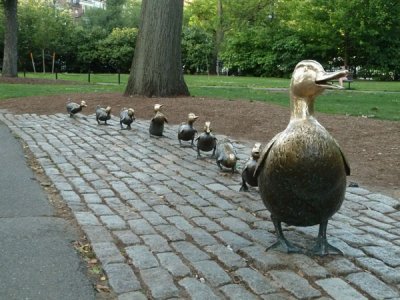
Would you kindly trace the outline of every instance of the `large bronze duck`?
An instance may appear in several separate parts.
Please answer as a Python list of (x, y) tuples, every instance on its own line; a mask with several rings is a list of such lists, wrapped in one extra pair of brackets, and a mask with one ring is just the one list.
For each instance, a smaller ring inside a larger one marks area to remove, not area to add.
[(344, 199), (346, 184), (346, 175), (350, 175), (350, 167), (337, 142), (317, 120), (314, 116), (314, 100), (326, 89), (342, 89), (337, 85), (329, 84), (330, 81), (346, 75), (348, 71), (326, 72), (318, 62), (311, 60), (304, 60), (297, 64), (293, 72), (290, 86), (291, 108), (290, 122), (285, 130), (274, 137), (264, 149), (255, 171), (262, 200), (270, 212), (278, 240), (272, 247), (282, 248), (287, 252), (302, 252), (299, 248), (293, 245), (284, 237), (281, 222), (296, 226), (311, 226), (319, 224), (319, 231), (317, 241), (312, 251), (315, 255), (340, 254), (341, 251), (327, 242), (326, 233), (328, 221), (339, 209)]
[(83, 107), (87, 107), (86, 102), (82, 100), (80, 104), (72, 102), (71, 103), (71, 99), (68, 99), (68, 101), (66, 105), (67, 112), (68, 112), (70, 117), (72, 117), (77, 113), (81, 111)]
[(183, 123), (179, 126), (178, 131), (178, 137), (179, 143), (182, 147), (182, 145), (181, 141), (191, 141), (191, 146), (193, 146), (195, 136), (197, 132), (197, 130), (193, 127), (193, 123), (197, 120), (198, 116), (197, 116), (193, 113), (189, 113), (188, 115), (188, 119), (187, 123)]
[(150, 124), (149, 131), (150, 135), (157, 136), (163, 136), (164, 127), (164, 123), (168, 123), (167, 119), (164, 114), (160, 112), (160, 110), (163, 105), (161, 104), (155, 104), (154, 107), (155, 116), (151, 119)]

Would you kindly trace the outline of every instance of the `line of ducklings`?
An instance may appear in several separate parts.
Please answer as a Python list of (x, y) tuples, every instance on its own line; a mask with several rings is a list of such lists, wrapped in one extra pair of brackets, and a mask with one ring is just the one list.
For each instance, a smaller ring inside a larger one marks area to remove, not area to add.
[[(194, 141), (196, 141), (197, 153), (197, 158), (201, 158), (201, 151), (206, 152), (213, 151), (210, 157), (215, 157), (217, 165), (221, 170), (228, 169), (234, 173), (236, 170), (236, 166), (238, 159), (237, 153), (232, 143), (226, 138), (219, 142), (212, 132), (210, 121), (206, 121), (203, 132), (195, 138), (198, 132), (194, 127), (194, 122), (199, 118), (193, 113), (189, 113), (187, 122), (181, 123), (178, 128), (178, 139), (180, 146), (184, 146), (181, 141), (190, 142), (190, 147), (194, 147)], [(254, 175), (255, 168), (259, 157), (261, 144), (256, 142), (252, 150), (250, 159), (246, 163), (242, 172), (242, 185), (239, 191), (249, 191), (247, 184), (253, 187), (257, 186), (257, 179)], [(169, 122), (166, 117), (161, 111), (163, 104), (154, 104), (154, 116), (150, 121), (149, 130), (150, 136), (154, 136), (159, 137), (163, 136), (164, 128), (164, 124)], [(123, 108), (120, 112), (120, 129), (131, 129), (131, 123), (135, 120), (135, 112), (133, 108)], [(95, 110), (96, 122), (100, 125), (102, 121), (104, 125), (108, 125), (107, 121), (111, 119), (111, 106), (103, 107), (97, 105)], [(83, 108), (88, 106), (84, 100), (80, 104), (72, 102), (69, 100), (66, 105), (68, 114), (72, 117), (77, 113), (81, 112)], [(122, 126), (126, 124), (126, 128)]]

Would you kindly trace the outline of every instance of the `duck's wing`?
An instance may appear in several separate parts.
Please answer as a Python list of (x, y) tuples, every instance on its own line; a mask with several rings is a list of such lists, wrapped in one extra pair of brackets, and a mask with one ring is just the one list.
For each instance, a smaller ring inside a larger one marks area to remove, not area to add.
[(349, 176), (351, 172), (350, 165), (347, 160), (339, 145), (337, 141), (333, 138), (333, 140), (338, 148), (341, 154), (343, 161), (345, 169), (346, 175)]
[(279, 133), (273, 137), (265, 147), (262, 152), (258, 161), (254, 172), (254, 176), (257, 177), (269, 153), (271, 148), (278, 138), (282, 133), (281, 131), (280, 133)]

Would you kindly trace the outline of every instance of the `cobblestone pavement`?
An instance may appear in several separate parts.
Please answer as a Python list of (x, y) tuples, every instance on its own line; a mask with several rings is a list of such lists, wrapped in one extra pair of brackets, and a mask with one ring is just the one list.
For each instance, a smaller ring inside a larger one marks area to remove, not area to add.
[[(196, 151), (189, 147), (180, 148), (176, 137), (177, 126), (166, 126), (166, 138), (149, 138), (147, 120), (134, 121), (131, 131), (120, 130), (118, 120), (114, 116), (107, 126), (98, 126), (94, 116), (79, 115), (71, 120), (65, 113), (47, 116), (0, 114), (0, 119), (8, 125), (12, 131), (26, 142), (69, 207), (89, 239), (93, 248), (105, 271), (111, 286), (120, 299), (284, 299), (400, 299), (400, 221), (399, 200), (371, 192), (363, 188), (348, 188), (345, 202), (328, 226), (329, 241), (344, 252), (343, 256), (314, 257), (301, 254), (288, 255), (272, 250), (266, 252), (265, 248), (275, 242), (274, 229), (267, 212), (255, 188), (249, 193), (238, 192), (240, 185), (240, 174), (222, 173), (207, 152), (202, 159), (196, 159)], [(305, 248), (310, 248), (317, 237), (318, 226), (308, 227), (284, 227), (288, 239)], [(245, 141), (234, 141), (243, 165), (250, 154), (252, 145)]]

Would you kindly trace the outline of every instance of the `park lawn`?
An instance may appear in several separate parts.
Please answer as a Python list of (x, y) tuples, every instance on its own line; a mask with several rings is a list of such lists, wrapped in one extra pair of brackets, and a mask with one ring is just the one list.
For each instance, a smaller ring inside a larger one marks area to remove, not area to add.
[[(323, 113), (359, 116), (396, 121), (400, 121), (400, 82), (359, 81), (352, 82), (351, 90), (327, 91), (317, 99), (316, 110)], [(289, 103), (288, 87), (290, 83), (290, 79), (272, 78), (221, 76), (192, 75), (185, 75), (185, 80), (192, 96), (235, 100), (264, 101), (288, 107)], [(40, 95), (48, 95), (74, 93), (103, 93), (112, 92), (123, 93), (128, 79), (128, 74), (121, 74), (119, 78), (117, 74), (90, 74), (90, 85), (88, 81), (88, 74), (57, 74), (58, 79), (76, 81), (78, 84), (0, 84), (0, 99), (26, 97)], [(26, 78), (36, 78), (55, 79), (55, 74), (29, 73)]]

